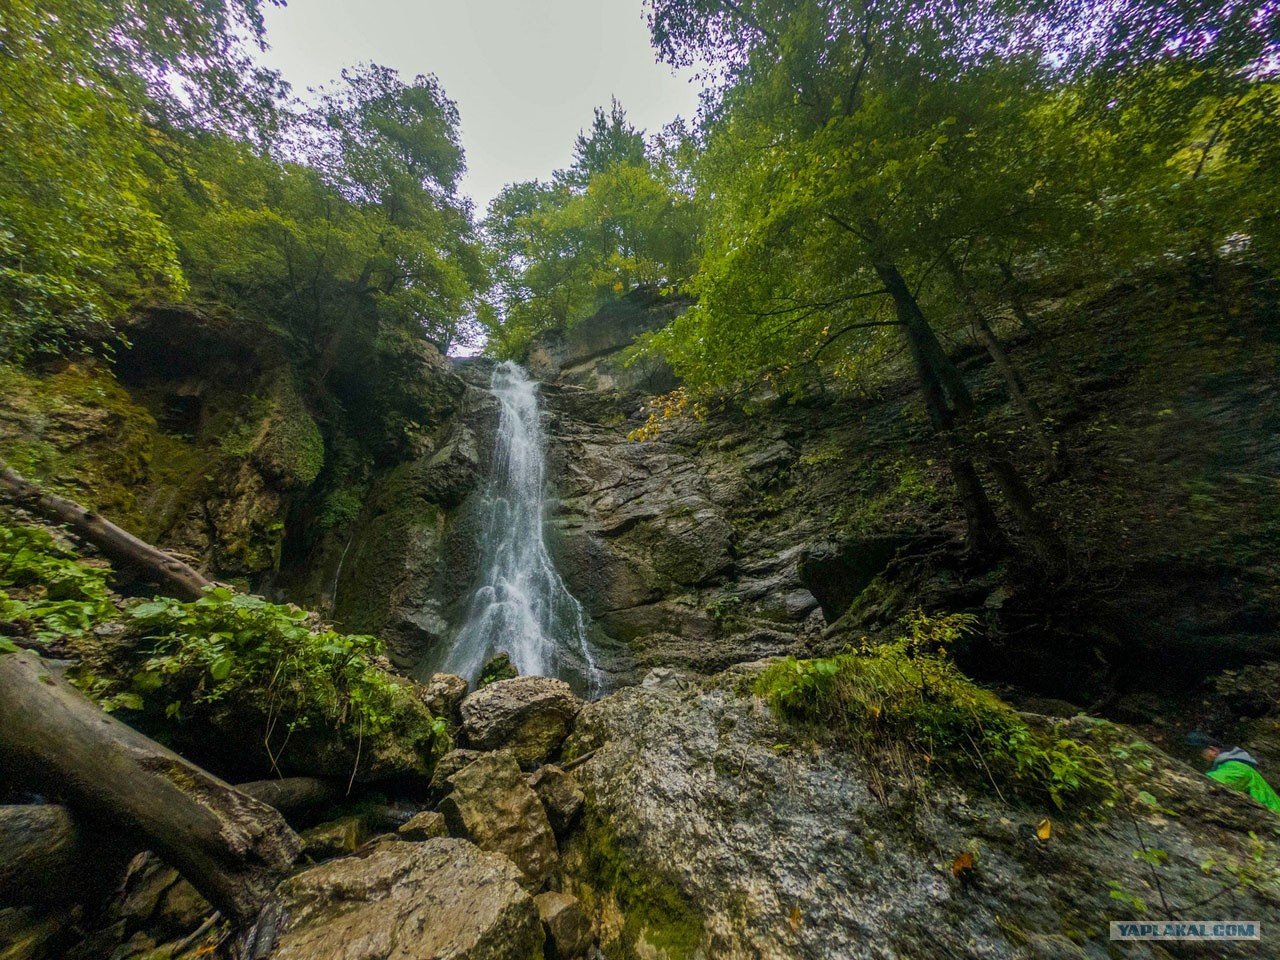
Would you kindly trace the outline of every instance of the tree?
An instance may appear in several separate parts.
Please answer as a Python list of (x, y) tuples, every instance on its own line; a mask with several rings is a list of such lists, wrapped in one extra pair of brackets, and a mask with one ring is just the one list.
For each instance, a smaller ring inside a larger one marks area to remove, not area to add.
[(676, 125), (646, 145), (644, 135), (629, 124), (622, 108), (615, 99), (609, 113), (597, 108), (591, 128), (577, 136), (571, 166), (555, 172), (549, 182), (532, 181), (508, 186), (491, 205), (484, 229), (494, 256), (496, 307), (490, 333), (490, 349), (503, 355), (518, 355), (532, 335), (543, 329), (569, 326), (590, 315), (609, 299), (641, 287), (656, 291), (675, 289), (690, 273), (699, 220), (684, 167), (688, 157), (685, 131)]
[(699, 169), (699, 185), (711, 208), (694, 309), (655, 341), (684, 375), (714, 385), (772, 369), (795, 370), (796, 360), (853, 360), (894, 329), (906, 346), (930, 423), (945, 443), (974, 546), (986, 549), (1000, 537), (979, 465), (992, 477), (1025, 540), (1046, 560), (1060, 553), (1057, 540), (1007, 453), (992, 443), (967, 385), (945, 351), (920, 295), (939, 254), (922, 230), (948, 198), (935, 185), (946, 174), (948, 143), (983, 136), (988, 111), (960, 109), (974, 100), (976, 90), (960, 82), (984, 52), (972, 50), (972, 40), (1004, 26), (1006, 57), (1032, 56), (1035, 46), (992, 6), (965, 13), (949, 8), (907, 4), (765, 3), (654, 3), (652, 19), (656, 45), (672, 61), (717, 55), (726, 66), (724, 93), (705, 118), (707, 150)]
[(0, 25), (0, 177), (6, 186), (0, 196), (0, 359), (21, 358), (35, 351), (50, 351), (73, 339), (101, 340), (128, 307), (143, 296), (180, 295), (185, 287), (170, 236), (146, 200), (154, 150), (166, 140), (160, 132), (204, 124), (266, 135), (273, 123), (277, 77), (251, 65), (244, 48), (261, 40), (261, 0), (166, 0), (144, 4), (87, 0), (11, 0)]

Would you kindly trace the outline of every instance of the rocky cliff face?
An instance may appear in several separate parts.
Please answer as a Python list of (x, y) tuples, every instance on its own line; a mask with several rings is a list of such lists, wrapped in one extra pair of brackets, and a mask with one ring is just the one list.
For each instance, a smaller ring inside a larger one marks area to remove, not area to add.
[[(1075, 960), (1114, 957), (1107, 921), (1143, 915), (1205, 913), (1270, 918), (1280, 906), (1272, 881), (1237, 883), (1238, 872), (1258, 863), (1268, 877), (1277, 867), (1274, 851), (1250, 838), (1271, 830), (1273, 815), (1108, 724), (1078, 719), (1062, 729), (1114, 757), (1120, 791), (1114, 803), (1082, 813), (1017, 802), (990, 783), (967, 788), (939, 774), (914, 788), (848, 747), (817, 741), (773, 716), (749, 690), (760, 665), (748, 665), (708, 679), (670, 671), (653, 671), (641, 684), (585, 707), (566, 750), (588, 759), (574, 772), (586, 796), (582, 825), (564, 844), (566, 885), (592, 912), (608, 957), (823, 958), (986, 958)], [(1134, 944), (1125, 957), (1184, 956), (1176, 945)], [(1214, 956), (1257, 955), (1255, 945), (1214, 945)]]
[[(709, 410), (704, 418), (676, 417), (646, 442), (627, 438), (645, 419), (648, 394), (618, 379), (631, 339), (660, 323), (665, 306), (603, 314), (584, 332), (558, 333), (533, 347), (529, 365), (543, 372), (558, 491), (559, 562), (566, 580), (593, 616), (617, 682), (633, 682), (648, 666), (667, 665), (707, 670), (792, 649), (827, 650), (890, 630), (911, 609), (968, 610), (982, 620), (980, 635), (956, 651), (970, 672), (1028, 693), (1102, 706), (1133, 722), (1153, 721), (1213, 672), (1280, 657), (1280, 616), (1272, 599), (1280, 574), (1265, 540), (1280, 535), (1280, 517), (1257, 497), (1280, 458), (1271, 424), (1280, 414), (1280, 396), (1258, 362), (1257, 343), (1273, 358), (1278, 347), (1268, 329), (1277, 307), (1262, 294), (1225, 338), (1179, 281), (1156, 277), (1150, 285), (1097, 292), (1047, 307), (1038, 340), (1010, 334), (1012, 353), (1052, 415), (1069, 468), (1064, 476), (1041, 475), (1036, 491), (1077, 555), (1073, 575), (1047, 583), (1026, 566), (974, 566), (964, 553), (959, 511), (909, 382), (891, 373), (857, 394), (816, 383), (798, 402), (762, 395)], [(1038, 455), (1019, 446), (1017, 417), (984, 354), (960, 352), (957, 357), (995, 429), (1006, 431), (1033, 474)]]

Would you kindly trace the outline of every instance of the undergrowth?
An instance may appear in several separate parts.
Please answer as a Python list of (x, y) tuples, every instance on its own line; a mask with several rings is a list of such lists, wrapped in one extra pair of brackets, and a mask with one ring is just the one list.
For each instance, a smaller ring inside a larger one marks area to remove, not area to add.
[[(218, 587), (189, 603), (167, 598), (115, 604), (107, 587), (109, 568), (86, 564), (56, 544), (45, 529), (0, 525), (0, 652), (19, 648), (11, 637), (41, 644), (77, 638), (86, 662), (72, 673), (73, 680), (105, 709), (162, 712), (166, 718), (180, 723), (189, 711), (205, 711), (225, 702), (265, 716), (268, 750), (298, 729), (331, 730), (352, 739), (396, 738), (432, 756), (449, 748), (444, 720), (430, 716), (408, 683), (393, 676), (377, 662), (383, 649), (376, 637), (341, 634), (316, 623), (307, 611)], [(114, 621), (123, 627), (123, 641), (105, 651), (90, 633), (95, 626)]]
[(899, 775), (909, 786), (932, 771), (989, 785), (996, 790), (1049, 799), (1058, 807), (1108, 798), (1115, 790), (1102, 757), (1084, 744), (1033, 728), (1014, 709), (964, 676), (949, 658), (947, 648), (972, 628), (974, 618), (965, 614), (930, 618), (918, 612), (907, 622), (906, 635), (892, 643), (864, 647), (828, 658), (805, 660), (790, 658), (776, 662), (757, 679), (756, 690), (783, 718), (851, 740), (879, 765)]
[(116, 611), (107, 583), (108, 569), (82, 564), (68, 551), (58, 545), (47, 531), (36, 527), (13, 527), (0, 525), (0, 652), (17, 650), (14, 639), (29, 638), (45, 643), (56, 641), (69, 634), (87, 631), (94, 623), (114, 617)]

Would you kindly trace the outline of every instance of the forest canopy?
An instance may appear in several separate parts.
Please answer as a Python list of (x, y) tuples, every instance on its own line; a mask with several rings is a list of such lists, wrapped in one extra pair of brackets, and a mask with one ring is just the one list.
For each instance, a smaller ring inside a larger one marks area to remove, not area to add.
[(464, 164), (456, 108), (432, 76), (405, 79), (373, 64), (351, 69), (307, 106), (292, 98), (278, 75), (257, 65), (253, 48), (263, 43), (262, 5), (256, 0), (134, 4), (60, 0), (40, 5), (19, 0), (8, 7), (0, 36), (0, 174), (7, 186), (0, 200), (0, 359), (112, 343), (117, 325), (139, 303), (188, 297), (239, 309), (287, 335), (303, 361), (324, 371), (344, 329), (358, 328), (362, 337), (428, 336), (448, 348), (472, 317), (486, 279), (467, 201), (457, 191)]

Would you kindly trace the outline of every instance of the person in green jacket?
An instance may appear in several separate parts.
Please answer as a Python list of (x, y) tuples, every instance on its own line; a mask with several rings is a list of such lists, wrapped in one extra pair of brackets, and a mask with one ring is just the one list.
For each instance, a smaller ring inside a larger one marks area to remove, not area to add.
[(1195, 731), (1187, 737), (1187, 743), (1201, 748), (1202, 757), (1210, 764), (1207, 776), (1231, 788), (1244, 793), (1274, 812), (1280, 813), (1280, 797), (1259, 772), (1257, 760), (1246, 751), (1236, 746), (1229, 746), (1224, 742)]

